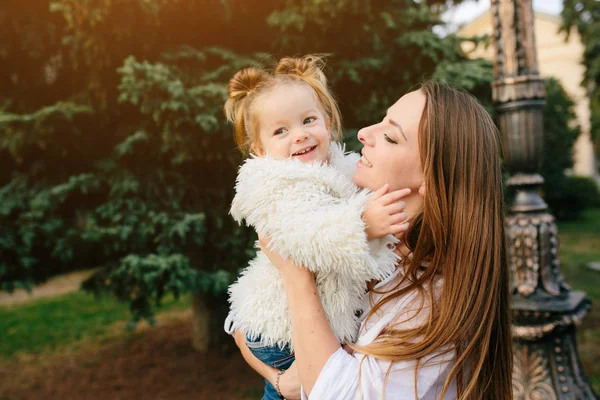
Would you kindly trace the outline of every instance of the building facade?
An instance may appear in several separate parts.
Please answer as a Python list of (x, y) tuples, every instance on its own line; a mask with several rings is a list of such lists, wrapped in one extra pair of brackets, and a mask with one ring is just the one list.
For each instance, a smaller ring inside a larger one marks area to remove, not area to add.
[[(581, 128), (581, 134), (574, 147), (573, 159), (574, 163), (573, 174), (595, 178), (600, 185), (600, 176), (598, 172), (598, 166), (590, 133), (590, 113), (589, 98), (585, 88), (581, 86), (585, 71), (584, 67), (581, 62), (584, 48), (576, 28), (571, 31), (569, 38), (565, 41), (565, 33), (559, 32), (561, 21), (559, 16), (539, 12), (535, 12), (534, 22), (538, 62), (541, 77), (554, 77), (558, 79), (565, 90), (575, 103), (575, 110), (578, 122)], [(488, 34), (491, 38), (493, 29), (491, 12), (489, 10), (458, 30), (457, 35), (465, 37), (478, 36)], [(463, 43), (463, 48), (472, 58), (484, 58), (492, 60), (493, 56), (493, 46), (473, 48), (471, 43)]]

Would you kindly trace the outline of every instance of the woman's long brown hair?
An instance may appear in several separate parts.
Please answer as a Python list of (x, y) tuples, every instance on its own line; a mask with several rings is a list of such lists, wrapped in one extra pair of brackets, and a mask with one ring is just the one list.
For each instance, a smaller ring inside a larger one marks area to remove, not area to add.
[[(426, 192), (422, 211), (414, 219), (403, 241), (413, 254), (405, 260), (403, 279), (374, 306), (368, 317), (372, 316), (385, 303), (416, 290), (427, 303), (428, 319), (424, 325), (406, 330), (386, 329), (374, 343), (363, 347), (353, 346), (357, 351), (379, 358), (393, 361), (416, 360), (419, 366), (422, 358), (437, 352), (447, 355), (450, 350), (455, 353), (455, 362), (441, 390), (440, 400), (455, 381), (459, 400), (497, 400), (512, 399), (511, 371), (512, 357), (509, 312), (509, 278), (504, 244), (503, 199), (498, 131), (488, 113), (470, 94), (440, 82), (428, 81), (421, 88), (427, 99), (419, 127), (419, 149)], [(434, 285), (440, 275), (443, 279), (440, 292), (434, 297)]]

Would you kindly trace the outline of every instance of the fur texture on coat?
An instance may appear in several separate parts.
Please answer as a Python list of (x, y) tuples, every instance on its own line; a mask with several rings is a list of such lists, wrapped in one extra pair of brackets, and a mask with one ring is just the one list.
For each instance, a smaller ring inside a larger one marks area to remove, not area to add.
[[(244, 220), (262, 236), (270, 236), (272, 246), (280, 255), (308, 268), (314, 272), (318, 291), (333, 332), (341, 342), (354, 340), (359, 324), (356, 312), (361, 309), (367, 282), (373, 279), (383, 280), (393, 272), (398, 258), (388, 244), (398, 242), (392, 235), (367, 242), (362, 216), (370, 191), (358, 189), (351, 180), (359, 157), (355, 152), (344, 155), (343, 149), (339, 144), (331, 142), (327, 164), (316, 163), (306, 164), (294, 159), (250, 158), (244, 162), (239, 171), (236, 184), (236, 193), (230, 212), (237, 222)], [(232, 329), (240, 330), (248, 337), (255, 339), (259, 336), (267, 345), (292, 346), (292, 333), (287, 301), (280, 274), (260, 249), (236, 282), (229, 287), (230, 314), (233, 324)]]

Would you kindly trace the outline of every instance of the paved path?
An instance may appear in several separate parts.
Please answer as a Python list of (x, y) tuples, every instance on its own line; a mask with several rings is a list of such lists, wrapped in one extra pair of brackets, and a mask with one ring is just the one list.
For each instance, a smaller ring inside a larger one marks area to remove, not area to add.
[(33, 300), (46, 297), (51, 297), (79, 290), (82, 281), (89, 277), (96, 270), (92, 269), (93, 270), (78, 271), (54, 277), (50, 279), (46, 282), (33, 288), (31, 292), (21, 289), (16, 290), (11, 294), (4, 292), (0, 292), (0, 307), (16, 305), (26, 303)]
[(600, 261), (596, 262), (591, 262), (587, 264), (588, 268), (595, 271), (600, 272)]

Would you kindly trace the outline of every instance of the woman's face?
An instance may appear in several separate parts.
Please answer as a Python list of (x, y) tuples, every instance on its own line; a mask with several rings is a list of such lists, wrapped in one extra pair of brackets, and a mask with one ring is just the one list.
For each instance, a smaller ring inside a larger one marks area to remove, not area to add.
[(418, 142), (418, 130), (426, 99), (424, 94), (419, 90), (405, 95), (389, 108), (385, 117), (380, 123), (361, 129), (358, 133), (358, 138), (363, 145), (362, 156), (358, 163), (353, 180), (357, 186), (375, 191), (386, 183), (390, 184), (390, 191), (409, 187), (415, 195), (423, 182)]

